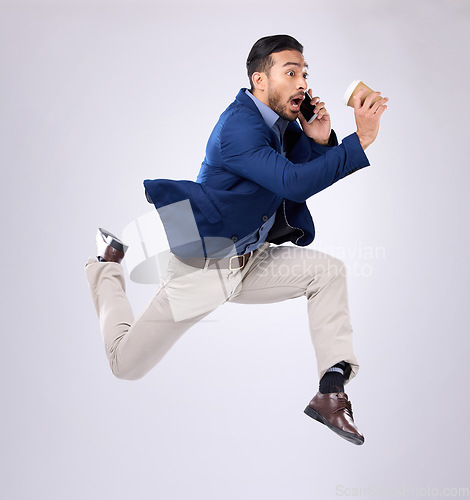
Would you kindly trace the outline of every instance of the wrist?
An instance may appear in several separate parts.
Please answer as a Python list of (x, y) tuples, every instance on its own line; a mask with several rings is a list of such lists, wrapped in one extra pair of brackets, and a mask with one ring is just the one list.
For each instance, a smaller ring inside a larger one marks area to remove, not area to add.
[(335, 135), (331, 130), (328, 138), (324, 139), (323, 139), (316, 137), (317, 138), (309, 136), (316, 144), (324, 146), (334, 146), (335, 139)]
[(370, 140), (370, 138), (365, 137), (357, 133), (356, 133), (357, 135), (362, 148), (363, 148), (364, 151), (373, 141), (374, 140)]

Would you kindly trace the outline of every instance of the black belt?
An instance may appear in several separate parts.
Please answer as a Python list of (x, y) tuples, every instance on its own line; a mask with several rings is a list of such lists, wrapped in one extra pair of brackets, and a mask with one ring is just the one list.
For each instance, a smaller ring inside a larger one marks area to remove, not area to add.
[(175, 255), (176, 258), (182, 262), (193, 267), (201, 268), (216, 267), (220, 269), (228, 269), (232, 271), (237, 270), (243, 269), (246, 265), (253, 253), (252, 251), (248, 253), (243, 255), (235, 255), (229, 258), (224, 258), (220, 259), (214, 258), (200, 258), (196, 257), (192, 258), (185, 258)]

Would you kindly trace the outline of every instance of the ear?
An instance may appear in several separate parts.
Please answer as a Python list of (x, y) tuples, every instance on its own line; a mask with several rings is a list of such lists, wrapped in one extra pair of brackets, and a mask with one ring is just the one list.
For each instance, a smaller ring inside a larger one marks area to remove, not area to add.
[(266, 89), (266, 85), (267, 79), (266, 74), (263, 72), (254, 72), (252, 75), (252, 79), (253, 85), (256, 90), (263, 91)]

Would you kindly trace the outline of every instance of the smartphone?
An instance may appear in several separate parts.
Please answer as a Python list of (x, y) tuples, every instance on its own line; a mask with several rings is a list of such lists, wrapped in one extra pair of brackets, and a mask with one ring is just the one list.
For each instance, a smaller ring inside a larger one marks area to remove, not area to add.
[(310, 96), (306, 91), (305, 94), (305, 98), (302, 102), (300, 108), (302, 114), (306, 120), (309, 124), (313, 122), (316, 117), (317, 117), (318, 113), (314, 113), (314, 109), (315, 105), (312, 105)]

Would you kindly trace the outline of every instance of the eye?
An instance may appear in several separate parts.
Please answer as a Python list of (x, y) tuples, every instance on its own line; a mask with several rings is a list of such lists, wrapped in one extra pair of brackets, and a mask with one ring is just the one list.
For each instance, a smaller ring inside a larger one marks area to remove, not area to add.
[(304, 73), (303, 75), (304, 79), (307, 79), (308, 77), (308, 73)]
[(292, 70), (291, 70), (287, 72), (287, 75), (290, 76), (294, 76), (295, 74), (296, 73)]

